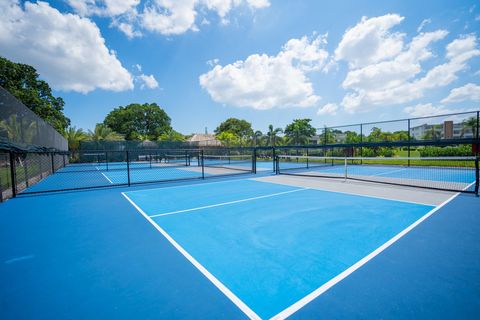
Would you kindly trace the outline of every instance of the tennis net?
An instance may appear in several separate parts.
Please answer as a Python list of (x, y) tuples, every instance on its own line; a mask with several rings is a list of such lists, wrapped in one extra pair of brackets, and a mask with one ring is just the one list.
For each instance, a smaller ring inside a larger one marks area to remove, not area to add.
[(388, 184), (442, 190), (460, 192), (478, 193), (479, 183), (479, 161), (477, 157), (397, 157), (387, 158), (381, 157), (369, 158), (347, 157), (323, 157), (311, 156), (277, 155), (276, 160), (276, 174), (283, 174), (316, 177), (346, 179)]
[(254, 171), (254, 155), (203, 155), (203, 163), (204, 167), (219, 168), (241, 171), (250, 171), (248, 172)]

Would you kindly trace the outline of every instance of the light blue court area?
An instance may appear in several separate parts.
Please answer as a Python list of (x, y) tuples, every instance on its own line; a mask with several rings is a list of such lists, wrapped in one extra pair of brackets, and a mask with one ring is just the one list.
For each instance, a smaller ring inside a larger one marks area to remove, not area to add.
[(170, 242), (223, 292), (246, 313), (253, 317), (270, 318), (276, 315), (288, 316), (292, 305), (300, 304), (305, 297), (336, 281), (336, 277), (343, 273), (432, 210), (432, 206), (338, 193), (249, 180), (238, 180), (206, 184), (124, 192), (126, 197)]

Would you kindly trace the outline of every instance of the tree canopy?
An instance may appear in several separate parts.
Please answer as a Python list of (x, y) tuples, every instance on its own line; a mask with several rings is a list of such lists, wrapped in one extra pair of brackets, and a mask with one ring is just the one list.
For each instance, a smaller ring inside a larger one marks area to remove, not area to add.
[(34, 67), (24, 64), (15, 63), (0, 56), (0, 85), (23, 103), (27, 107), (44, 120), (55, 128), (58, 132), (62, 132), (70, 125), (70, 119), (66, 117), (63, 113), (64, 102), (62, 98), (53, 96), (52, 91), (47, 82), (38, 79), (39, 75)]
[(312, 119), (296, 119), (286, 127), (284, 131), (285, 135), (288, 139), (289, 143), (296, 144), (306, 144), (310, 138), (316, 134), (316, 130), (310, 123)]
[(238, 138), (242, 140), (246, 140), (253, 136), (254, 132), (250, 123), (245, 120), (234, 118), (229, 118), (223, 122), (216, 128), (214, 132), (218, 136), (222, 133), (226, 132), (231, 133), (238, 137)]
[(125, 135), (126, 140), (158, 140), (162, 135), (171, 131), (171, 120), (167, 113), (155, 103), (146, 103), (144, 104), (130, 104), (125, 107), (121, 106), (111, 111), (106, 117), (104, 121), (104, 124), (116, 132)]

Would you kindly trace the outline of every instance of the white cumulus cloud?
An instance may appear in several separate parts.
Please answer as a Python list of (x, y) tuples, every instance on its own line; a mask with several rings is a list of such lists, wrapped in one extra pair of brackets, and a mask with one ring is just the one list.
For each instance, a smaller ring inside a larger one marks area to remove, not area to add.
[(425, 26), (431, 23), (431, 19), (424, 19), (421, 23), (417, 29), (418, 34), (419, 33), (423, 30)]
[[(427, 70), (422, 64), (427, 60), (436, 56), (431, 47), (435, 43), (446, 38), (449, 33), (445, 30), (439, 30), (417, 34), (410, 42), (406, 43), (403, 34), (393, 32), (389, 29), (400, 23), (404, 18), (394, 14), (390, 14), (370, 19), (364, 18), (354, 27), (346, 31), (340, 43), (335, 51), (335, 59), (339, 62), (343, 60), (348, 62), (348, 72), (341, 86), (347, 91), (340, 105), (348, 112), (353, 113), (394, 105), (408, 103), (425, 96), (428, 90), (446, 86), (458, 79), (460, 73), (468, 68), (468, 61), (480, 54), (475, 34), (463, 35), (447, 44), (444, 62)], [(366, 52), (371, 55), (365, 57)]]
[(142, 74), (136, 78), (141, 82), (141, 84), (140, 88), (143, 89), (146, 87), (146, 88), (153, 89), (158, 88), (158, 86), (159, 86), (157, 81), (154, 77), (153, 75), (149, 75)]
[(425, 104), (418, 104), (414, 106), (411, 106), (404, 108), (404, 112), (411, 116), (416, 117), (432, 116), (451, 113), (457, 112), (456, 111), (449, 109), (444, 108), (446, 107), (440, 106), (435, 106), (431, 103), (427, 103)]
[(118, 91), (133, 89), (133, 77), (122, 65), (116, 56), (115, 52), (107, 48), (98, 28), (91, 20), (71, 14), (63, 14), (45, 2), (40, 1), (36, 3), (25, 2), (23, 9), (17, 0), (8, 0), (0, 3), (0, 51), (2, 55), (16, 62), (26, 63), (35, 67), (41, 75), (56, 89), (86, 93), (98, 88), (107, 90)]
[(404, 34), (396, 32), (392, 32), (391, 29), (402, 22), (404, 18), (396, 14), (388, 14), (383, 16), (371, 18), (363, 17), (357, 25), (346, 31), (343, 37), (335, 51), (335, 59), (348, 61), (351, 67), (356, 68), (382, 61), (395, 56), (402, 51)]
[(446, 104), (467, 101), (473, 101), (477, 102), (480, 101), (480, 86), (472, 83), (469, 83), (461, 87), (455, 88), (451, 90), (449, 95), (444, 99), (441, 102)]
[(282, 50), (276, 56), (269, 56), (265, 54), (254, 54), (248, 57), (243, 61), (239, 61), (223, 66), (217, 65), (210, 71), (200, 76), (200, 85), (209, 93), (213, 100), (217, 102), (240, 107), (250, 107), (263, 110), (279, 107), (307, 107), (315, 105), (321, 98), (314, 93), (313, 86), (307, 75), (310, 72), (320, 70), (325, 64), (329, 54), (323, 48), (326, 41), (324, 36), (319, 36), (312, 39), (305, 36), (299, 39), (291, 39), (284, 45)]
[(69, 5), (78, 13), (85, 16), (90, 16), (94, 15), (101, 16), (110, 17), (112, 21), (111, 25), (116, 27), (130, 38), (137, 37), (142, 35), (142, 30), (159, 33), (163, 35), (175, 35), (182, 34), (188, 31), (198, 31), (197, 21), (197, 17), (201, 16), (200, 25), (208, 24), (209, 23), (205, 16), (205, 12), (215, 12), (220, 18), (222, 23), (228, 22), (227, 16), (235, 7), (246, 6), (254, 10), (268, 7), (271, 3), (267, 0), (152, 0), (147, 2), (142, 6), (139, 0), (68, 0)]
[(317, 115), (336, 115), (338, 108), (339, 108), (337, 104), (333, 103), (328, 103), (323, 106), (317, 111)]

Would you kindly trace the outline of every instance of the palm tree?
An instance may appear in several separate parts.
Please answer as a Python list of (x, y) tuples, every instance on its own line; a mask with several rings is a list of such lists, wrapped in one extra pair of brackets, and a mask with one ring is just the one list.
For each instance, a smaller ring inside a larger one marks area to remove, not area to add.
[(277, 134), (281, 133), (284, 131), (280, 128), (278, 128), (274, 129), (272, 124), (270, 124), (268, 128), (267, 136), (268, 138), (268, 145), (274, 147), (276, 143), (277, 138)]
[(424, 140), (437, 140), (441, 139), (441, 132), (442, 126), (440, 125), (432, 125), (430, 130), (426, 131), (423, 137)]
[(80, 142), (88, 139), (88, 135), (80, 128), (78, 129), (74, 126), (70, 126), (63, 132), (63, 136), (67, 139), (68, 143), (69, 151), (74, 152), (78, 151), (80, 144)]
[(263, 133), (259, 130), (258, 130), (254, 132), (253, 137), (253, 146), (259, 146), (261, 143), (261, 138), (263, 137)]
[(476, 138), (478, 128), (478, 125), (476, 117), (471, 117), (468, 119), (463, 121), (462, 125), (463, 124), (461, 133), (461, 137), (463, 138), (466, 132), (467, 127), (468, 128), (471, 129), (472, 133), (472, 138)]
[(100, 123), (95, 126), (95, 128), (92, 132), (90, 129), (88, 135), (90, 140), (97, 141), (105, 140), (116, 141), (124, 140), (124, 137), (103, 124)]

